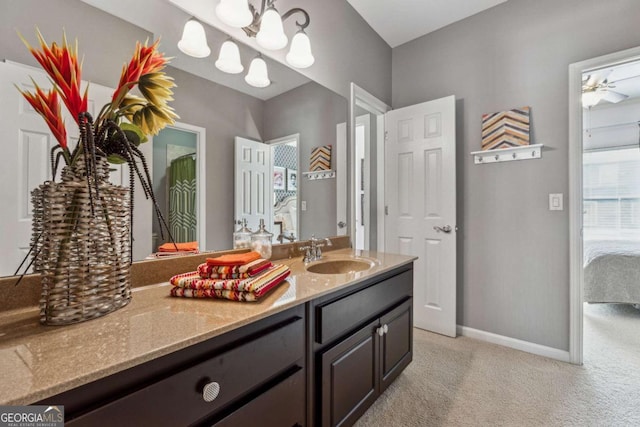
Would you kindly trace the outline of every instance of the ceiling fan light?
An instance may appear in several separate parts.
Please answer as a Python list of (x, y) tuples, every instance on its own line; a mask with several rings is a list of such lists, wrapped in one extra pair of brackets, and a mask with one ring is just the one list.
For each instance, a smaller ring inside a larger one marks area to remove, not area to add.
[(242, 72), (244, 68), (240, 60), (240, 55), (238, 45), (230, 40), (226, 40), (221, 46), (218, 58), (215, 63), (216, 68), (226, 73), (233, 74), (237, 74)]
[(604, 94), (600, 91), (588, 91), (582, 93), (582, 104), (583, 108), (590, 108), (598, 104), (602, 98)]
[(262, 47), (269, 50), (278, 50), (284, 48), (288, 42), (288, 38), (284, 32), (282, 20), (279, 14), (275, 8), (272, 6), (264, 12), (262, 17), (259, 30), (256, 36), (257, 43)]
[(206, 36), (204, 28), (201, 23), (194, 19), (190, 19), (184, 26), (182, 37), (177, 46), (182, 52), (190, 56), (198, 58), (203, 58), (210, 55), (211, 51), (207, 44)]
[(250, 85), (259, 88), (263, 88), (269, 86), (271, 83), (268, 76), (267, 66), (265, 60), (260, 56), (253, 59), (249, 67), (249, 71), (245, 77), (245, 81)]
[(295, 34), (292, 40), (289, 52), (286, 56), (287, 63), (296, 68), (306, 68), (310, 66), (314, 63), (315, 59), (312, 54), (310, 42), (309, 38), (303, 30), (301, 30)]
[(230, 26), (237, 28), (245, 27), (251, 24), (253, 20), (253, 16), (249, 8), (248, 0), (220, 0), (220, 2), (216, 7), (215, 12), (219, 19), (224, 23)]

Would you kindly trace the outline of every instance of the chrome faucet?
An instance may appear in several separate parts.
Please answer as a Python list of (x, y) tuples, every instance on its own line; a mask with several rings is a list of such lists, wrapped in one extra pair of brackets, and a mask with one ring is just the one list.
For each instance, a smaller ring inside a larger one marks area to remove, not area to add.
[(332, 242), (329, 238), (319, 239), (315, 238), (315, 235), (312, 235), (310, 241), (310, 245), (300, 247), (299, 250), (301, 251), (305, 251), (305, 254), (303, 258), (303, 262), (306, 263), (318, 260), (322, 258), (322, 253), (321, 248), (327, 246), (332, 246)]
[(277, 240), (282, 244), (286, 238), (289, 242), (293, 242), (295, 241), (295, 237), (292, 231), (289, 236), (288, 236), (283, 233), (282, 233), (275, 239)]

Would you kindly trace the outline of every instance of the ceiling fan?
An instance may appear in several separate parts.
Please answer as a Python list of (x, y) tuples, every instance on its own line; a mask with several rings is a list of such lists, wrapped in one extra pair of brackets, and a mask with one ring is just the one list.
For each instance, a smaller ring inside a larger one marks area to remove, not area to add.
[(589, 74), (583, 74), (582, 85), (582, 102), (583, 108), (590, 108), (597, 104), (603, 100), (612, 103), (617, 103), (628, 98), (630, 96), (611, 90), (616, 87), (615, 85), (616, 81), (609, 81), (608, 77), (615, 69), (610, 69), (599, 70)]

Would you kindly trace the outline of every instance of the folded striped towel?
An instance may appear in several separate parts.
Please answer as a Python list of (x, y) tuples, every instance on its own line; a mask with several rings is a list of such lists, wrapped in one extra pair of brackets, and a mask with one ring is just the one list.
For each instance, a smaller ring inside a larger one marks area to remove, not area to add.
[(214, 266), (207, 263), (206, 262), (199, 265), (197, 270), (201, 278), (206, 279), (244, 279), (255, 276), (271, 267), (272, 263), (268, 260), (260, 258), (247, 264), (236, 266)]
[(239, 254), (228, 254), (213, 258), (207, 258), (206, 261), (209, 265), (216, 266), (237, 266), (247, 264), (260, 258), (261, 258), (260, 253), (253, 251)]
[(171, 284), (175, 286), (171, 290), (171, 295), (177, 297), (208, 298), (216, 298), (233, 300), (238, 301), (256, 301), (270, 290), (284, 281), (290, 275), (290, 270), (288, 266), (284, 265), (274, 265), (263, 273), (258, 276), (251, 278), (242, 280), (236, 279), (226, 280), (202, 279), (198, 272), (193, 272), (177, 275), (171, 278)]

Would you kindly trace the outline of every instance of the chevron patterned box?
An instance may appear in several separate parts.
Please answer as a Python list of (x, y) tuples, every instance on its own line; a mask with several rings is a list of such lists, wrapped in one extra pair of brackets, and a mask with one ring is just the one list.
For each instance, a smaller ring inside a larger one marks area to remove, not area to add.
[(483, 114), (482, 119), (482, 151), (530, 145), (530, 108), (529, 106), (496, 113)]
[(313, 148), (311, 152), (310, 163), (310, 171), (322, 171), (331, 169), (331, 157), (332, 145), (327, 145)]

